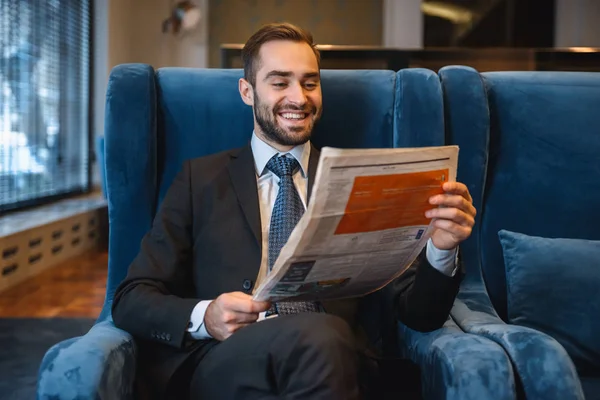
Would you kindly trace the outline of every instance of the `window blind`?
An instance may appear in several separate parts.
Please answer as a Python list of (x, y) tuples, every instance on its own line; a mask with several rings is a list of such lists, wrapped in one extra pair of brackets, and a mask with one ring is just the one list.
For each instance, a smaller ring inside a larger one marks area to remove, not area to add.
[(91, 5), (89, 0), (0, 0), (0, 212), (16, 209), (28, 205), (39, 204), (68, 194), (86, 192), (90, 186), (90, 122), (90, 79), (91, 47), (90, 43)]

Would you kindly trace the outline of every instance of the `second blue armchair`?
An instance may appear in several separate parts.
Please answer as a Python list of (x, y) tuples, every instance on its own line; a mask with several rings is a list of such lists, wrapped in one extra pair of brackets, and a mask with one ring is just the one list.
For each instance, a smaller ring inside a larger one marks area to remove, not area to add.
[(468, 185), (479, 213), (473, 235), (461, 247), (467, 274), (451, 316), (463, 330), (492, 340), (501, 345), (510, 357), (517, 379), (519, 397), (534, 400), (600, 399), (600, 323), (596, 322), (600, 311), (597, 289), (600, 284), (600, 211), (600, 131), (597, 120), (600, 107), (600, 74), (571, 72), (507, 72), (479, 73), (470, 67), (445, 67), (439, 72), (444, 92), (448, 143), (460, 145), (461, 151), (458, 178)]

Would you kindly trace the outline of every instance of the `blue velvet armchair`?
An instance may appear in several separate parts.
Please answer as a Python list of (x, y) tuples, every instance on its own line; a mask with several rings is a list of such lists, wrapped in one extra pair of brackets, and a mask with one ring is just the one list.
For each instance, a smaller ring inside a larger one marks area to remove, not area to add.
[[(600, 132), (598, 121), (600, 106), (600, 74), (576, 72), (495, 72), (481, 73), (469, 67), (451, 66), (439, 70), (443, 90), (448, 144), (460, 145), (458, 179), (468, 185), (478, 212), (473, 235), (460, 247), (467, 274), (450, 315), (463, 330), (492, 340), (501, 345), (509, 355), (517, 377), (519, 399), (600, 399), (600, 343), (597, 284), (600, 280), (600, 258), (597, 251), (600, 237)], [(564, 238), (581, 240), (574, 244)]]
[[(241, 102), (236, 83), (243, 72), (238, 70), (164, 68), (157, 71), (147, 65), (131, 64), (116, 67), (111, 73), (106, 97), (105, 166), (110, 225), (108, 278), (105, 306), (94, 327), (84, 336), (59, 343), (48, 351), (40, 367), (38, 389), (38, 399), (135, 399), (136, 343), (130, 335), (114, 326), (110, 312), (115, 289), (125, 276), (129, 265), (138, 252), (141, 239), (150, 227), (157, 207), (184, 160), (247, 144), (252, 132), (252, 110)], [(322, 71), (324, 114), (314, 133), (314, 145), (349, 148), (376, 147), (412, 147), (442, 145), (444, 141), (443, 106), (439, 79), (433, 72), (421, 69), (399, 71)], [(490, 340), (462, 332), (450, 318), (445, 327), (426, 335), (400, 326), (401, 349), (391, 357), (400, 355), (410, 358), (422, 368), (423, 395), (427, 398), (468, 399), (514, 399), (514, 380), (508, 358), (500, 346)]]

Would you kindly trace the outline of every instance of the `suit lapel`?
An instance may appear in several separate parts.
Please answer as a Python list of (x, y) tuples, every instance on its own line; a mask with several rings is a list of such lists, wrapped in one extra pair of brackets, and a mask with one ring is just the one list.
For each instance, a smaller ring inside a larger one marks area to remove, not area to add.
[(254, 161), (251, 148), (249, 145), (240, 150), (238, 154), (232, 154), (232, 160), (228, 167), (230, 177), (241, 208), (259, 247), (262, 247), (262, 240), (260, 214), (257, 185)]
[(316, 173), (320, 156), (320, 151), (315, 147), (311, 144), (311, 148), (309, 160), (308, 175), (307, 198), (307, 203), (310, 202), (312, 190), (313, 185), (316, 177)]
[[(259, 201), (255, 170), (254, 160), (251, 147), (247, 146), (235, 153), (231, 153), (232, 160), (228, 167), (230, 178), (241, 208), (255, 238), (258, 245), (262, 248), (262, 240)], [(311, 144), (311, 150), (309, 160), (308, 174), (307, 197), (308, 201), (310, 201), (313, 186), (320, 156), (320, 151)]]

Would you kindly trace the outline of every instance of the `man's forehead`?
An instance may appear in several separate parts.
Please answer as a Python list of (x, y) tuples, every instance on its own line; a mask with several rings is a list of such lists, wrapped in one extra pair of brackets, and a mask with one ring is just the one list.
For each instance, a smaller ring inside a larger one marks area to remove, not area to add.
[(274, 70), (281, 71), (285, 71), (301, 75), (318, 72), (318, 65), (316, 57), (311, 47), (306, 42), (297, 42), (281, 40), (267, 42), (262, 45), (259, 54), (259, 60), (258, 71), (261, 75), (265, 75)]

